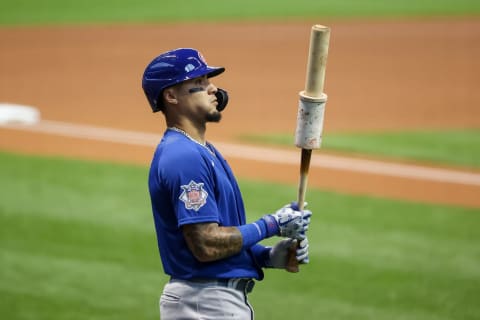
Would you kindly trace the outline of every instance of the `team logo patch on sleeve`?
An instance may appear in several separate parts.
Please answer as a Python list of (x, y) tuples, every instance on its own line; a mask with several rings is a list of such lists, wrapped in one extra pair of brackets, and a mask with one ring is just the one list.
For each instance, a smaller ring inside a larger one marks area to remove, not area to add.
[(181, 187), (183, 191), (179, 198), (179, 199), (185, 203), (186, 209), (198, 211), (201, 207), (205, 205), (207, 197), (208, 197), (208, 193), (203, 189), (204, 183), (197, 183), (191, 180), (188, 185), (182, 185)]

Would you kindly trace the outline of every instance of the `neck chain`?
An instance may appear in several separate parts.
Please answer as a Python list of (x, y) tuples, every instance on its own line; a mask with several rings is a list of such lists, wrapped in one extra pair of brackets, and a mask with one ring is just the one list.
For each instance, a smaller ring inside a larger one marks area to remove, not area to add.
[(202, 143), (198, 141), (189, 135), (188, 133), (181, 129), (173, 126), (174, 127), (168, 127), (169, 130), (172, 130), (182, 134), (192, 141), (208, 150), (210, 153), (214, 155), (213, 151), (208, 147), (206, 143)]

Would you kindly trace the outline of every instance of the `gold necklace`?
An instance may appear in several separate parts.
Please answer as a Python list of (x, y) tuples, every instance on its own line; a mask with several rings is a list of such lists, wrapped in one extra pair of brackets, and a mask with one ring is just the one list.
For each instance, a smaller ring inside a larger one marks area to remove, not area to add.
[(198, 141), (192, 137), (186, 132), (178, 127), (172, 126), (173, 127), (168, 127), (169, 130), (172, 130), (182, 134), (192, 141), (205, 148), (213, 155), (215, 155), (213, 151), (207, 146), (207, 143), (202, 143)]

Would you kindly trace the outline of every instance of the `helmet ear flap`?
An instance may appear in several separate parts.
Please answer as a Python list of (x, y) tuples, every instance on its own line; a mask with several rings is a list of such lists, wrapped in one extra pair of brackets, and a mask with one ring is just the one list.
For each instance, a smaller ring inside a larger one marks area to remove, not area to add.
[[(163, 105), (163, 91), (162, 91), (155, 100), (151, 101), (150, 104), (152, 109), (154, 113), (157, 112), (162, 111), (162, 113), (164, 108)], [(148, 100), (148, 95), (147, 98)]]
[(217, 93), (216, 91), (215, 95), (217, 99), (217, 105), (216, 109), (221, 112), (222, 111), (224, 110), (228, 103), (229, 98), (228, 95), (227, 91), (224, 90), (220, 88), (217, 88)]

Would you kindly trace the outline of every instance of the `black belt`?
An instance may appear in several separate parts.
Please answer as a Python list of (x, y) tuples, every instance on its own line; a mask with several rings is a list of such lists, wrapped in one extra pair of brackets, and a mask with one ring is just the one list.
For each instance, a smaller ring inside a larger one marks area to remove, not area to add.
[(187, 282), (198, 283), (214, 286), (219, 286), (223, 287), (232, 288), (240, 291), (246, 294), (252, 292), (255, 285), (254, 279), (244, 278), (218, 279), (214, 279), (194, 278), (186, 280), (179, 279), (175, 278), (171, 278), (170, 281), (183, 281)]

